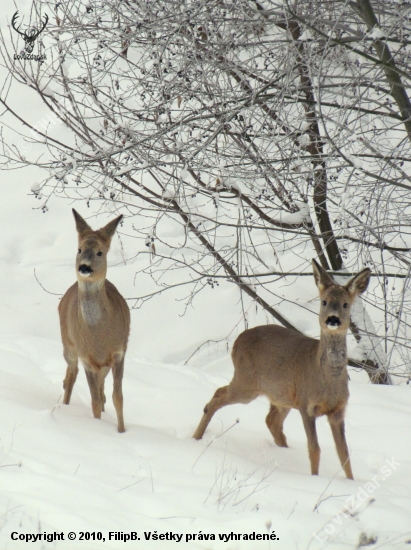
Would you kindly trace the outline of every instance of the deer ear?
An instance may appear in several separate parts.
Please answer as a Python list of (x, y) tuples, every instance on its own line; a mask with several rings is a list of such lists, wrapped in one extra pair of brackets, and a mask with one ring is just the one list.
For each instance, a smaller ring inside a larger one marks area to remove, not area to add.
[(365, 268), (359, 273), (350, 280), (345, 286), (345, 287), (352, 296), (357, 296), (363, 293), (367, 288), (369, 283), (371, 272), (370, 268)]
[(87, 230), (91, 230), (90, 226), (87, 223), (78, 213), (75, 209), (72, 209), (72, 210), (75, 220), (77, 232), (80, 234), (84, 233)]
[(120, 215), (98, 231), (105, 238), (109, 240), (111, 239), (111, 238), (114, 234), (119, 223), (122, 219), (124, 215)]
[(312, 264), (315, 282), (320, 292), (324, 291), (328, 287), (335, 285), (335, 283), (331, 276), (317, 263), (315, 259), (312, 259)]

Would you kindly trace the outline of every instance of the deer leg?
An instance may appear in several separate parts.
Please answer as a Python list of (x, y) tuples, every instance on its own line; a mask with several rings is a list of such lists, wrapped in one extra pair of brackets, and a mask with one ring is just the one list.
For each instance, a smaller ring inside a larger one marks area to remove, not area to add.
[(205, 407), (203, 416), (193, 436), (193, 438), (198, 440), (201, 439), (208, 425), (216, 411), (225, 406), (231, 404), (241, 403), (246, 404), (250, 402), (257, 397), (259, 393), (248, 391), (242, 391), (236, 390), (231, 384), (217, 389), (212, 399)]
[(87, 380), (90, 390), (91, 397), (92, 403), (92, 408), (93, 414), (95, 418), (100, 419), (101, 417), (102, 407), (101, 394), (99, 380), (99, 373), (93, 372), (89, 366), (84, 365)]
[(304, 410), (300, 410), (302, 418), (308, 441), (308, 449), (311, 466), (311, 475), (318, 475), (319, 471), (320, 453), (320, 449), (317, 436), (315, 423), (316, 419), (315, 416), (311, 416)]
[(63, 403), (69, 405), (71, 397), (74, 384), (76, 380), (78, 372), (78, 359), (77, 355), (73, 349), (68, 348), (64, 348), (63, 354), (68, 366), (67, 365), (66, 375), (63, 384), (64, 394)]
[(99, 374), (99, 388), (100, 398), (102, 405), (102, 409), (103, 413), (105, 411), (105, 407), (106, 399), (104, 389), (105, 379), (110, 369), (108, 367), (104, 367), (100, 369)]
[(270, 410), (266, 418), (266, 423), (268, 428), (273, 436), (275, 442), (278, 446), (283, 447), (288, 447), (286, 437), (283, 432), (283, 423), (290, 410), (289, 408), (279, 408), (275, 405), (271, 404)]
[(104, 377), (101, 381), (100, 386), (100, 398), (102, 405), (102, 412), (106, 411), (105, 410), (106, 396), (105, 398), (104, 385), (105, 382)]
[(115, 358), (113, 368), (113, 401), (116, 411), (117, 415), (118, 427), (118, 432), (125, 432), (125, 428), (123, 414), (123, 403), (122, 382), (124, 367), (124, 354), (114, 356)]
[(344, 411), (338, 411), (338, 412), (328, 415), (328, 419), (330, 424), (336, 447), (337, 451), (341, 464), (348, 479), (354, 479), (352, 471), (351, 466), (348, 448), (345, 437)]

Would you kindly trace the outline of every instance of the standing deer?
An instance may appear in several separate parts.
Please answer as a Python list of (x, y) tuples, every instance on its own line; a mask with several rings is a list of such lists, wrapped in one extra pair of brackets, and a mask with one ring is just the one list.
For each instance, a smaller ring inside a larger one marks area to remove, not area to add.
[(78, 372), (78, 357), (83, 364), (90, 390), (94, 417), (100, 419), (105, 403), (104, 380), (111, 368), (113, 372), (113, 400), (117, 415), (118, 431), (124, 433), (122, 382), (125, 356), (130, 326), (130, 313), (126, 302), (114, 285), (106, 279), (107, 265), (107, 255), (112, 237), (123, 216), (121, 215), (97, 231), (93, 231), (82, 217), (73, 209), (78, 236), (78, 253), (76, 259), (77, 282), (68, 289), (59, 305), (60, 326), (65, 358), (68, 366), (63, 384), (64, 392), (64, 404), (69, 404), (73, 388)]
[(267, 396), (271, 404), (266, 423), (277, 445), (281, 447), (288, 447), (283, 430), (283, 423), (291, 408), (299, 409), (308, 440), (308, 448), (312, 475), (318, 475), (320, 455), (315, 423), (317, 417), (327, 414), (340, 461), (347, 478), (353, 479), (348, 449), (345, 437), (344, 414), (349, 395), (348, 386), (346, 334), (350, 324), (350, 311), (356, 297), (364, 292), (368, 285), (371, 272), (367, 267), (354, 277), (343, 287), (338, 284), (313, 260), (314, 278), (320, 294), (321, 304), (319, 319), (321, 330), (320, 340), (310, 338), (293, 330), (274, 325), (259, 326), (245, 331), (236, 338), (232, 352), (235, 376), (229, 385), (219, 388), (204, 409), (204, 414), (193, 437), (201, 439), (214, 413), (226, 405), (240, 403), (247, 404), (260, 395)]

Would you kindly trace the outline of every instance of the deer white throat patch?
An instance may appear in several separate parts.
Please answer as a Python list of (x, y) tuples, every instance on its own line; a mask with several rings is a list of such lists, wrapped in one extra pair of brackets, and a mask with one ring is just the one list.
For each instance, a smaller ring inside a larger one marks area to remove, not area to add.
[(87, 324), (91, 325), (95, 324), (99, 321), (101, 316), (101, 312), (99, 303), (95, 300), (89, 299), (83, 299), (81, 302), (81, 310), (83, 317)]
[(80, 305), (82, 315), (86, 323), (90, 325), (94, 325), (100, 321), (102, 313), (102, 305), (99, 299), (99, 295), (100, 285), (93, 283), (84, 283), (78, 282), (81, 290)]

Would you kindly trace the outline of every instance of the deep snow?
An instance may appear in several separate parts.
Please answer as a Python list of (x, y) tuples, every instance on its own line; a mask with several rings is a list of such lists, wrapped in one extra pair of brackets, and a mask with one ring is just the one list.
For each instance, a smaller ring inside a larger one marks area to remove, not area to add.
[[(0, 294), (0, 550), (53, 549), (108, 550), (122, 548), (166, 550), (176, 547), (207, 550), (283, 550), (348, 549), (378, 539), (369, 548), (411, 548), (411, 403), (409, 386), (384, 387), (371, 385), (366, 374), (350, 369), (350, 396), (346, 424), (355, 482), (344, 479), (326, 418), (316, 421), (322, 451), (319, 476), (311, 476), (304, 429), (297, 410), (291, 412), (284, 425), (290, 449), (277, 448), (264, 423), (269, 404), (262, 398), (248, 405), (233, 405), (216, 413), (201, 442), (191, 439), (205, 404), (217, 388), (231, 380), (232, 368), (226, 338), (230, 333), (229, 348), (243, 325), (237, 290), (229, 284), (203, 291), (184, 315), (183, 291), (170, 291), (131, 311), (132, 325), (123, 386), (126, 433), (118, 435), (111, 395), (111, 375), (106, 382), (107, 405), (101, 421), (92, 418), (89, 391), (83, 371), (79, 373), (70, 406), (62, 406), (64, 368), (57, 311), (59, 297), (75, 280), (76, 233), (69, 202), (52, 199), (48, 213), (32, 209), (42, 204), (31, 196), (43, 176), (36, 170), (1, 172), (0, 183)], [(118, 240), (114, 237), (109, 259), (108, 277), (128, 299), (154, 290), (146, 278), (133, 276), (147, 256), (134, 262), (130, 260), (145, 244), (127, 245), (124, 259)], [(307, 314), (297, 319), (299, 328), (313, 337), (319, 334), (317, 318), (312, 312), (316, 290), (313, 278), (283, 286), (284, 298), (306, 304)], [(27, 101), (25, 88), (18, 88), (9, 99), (27, 119), (35, 122), (46, 113), (41, 106)], [(63, 532), (66, 541), (12, 541), (10, 533), (33, 534)], [(278, 541), (220, 541), (218, 535), (253, 534), (276, 534)], [(68, 541), (68, 532), (101, 532), (107, 541)], [(138, 532), (140, 542), (108, 541), (109, 532)], [(183, 535), (182, 542), (145, 540), (144, 533)], [(185, 542), (186, 535), (213, 534), (217, 540)], [(248, 311), (250, 327), (266, 321), (265, 314)], [(102, 214), (88, 221), (95, 229), (110, 220)], [(203, 347), (186, 365), (185, 361), (200, 344), (209, 340), (222, 340)], [(286, 302), (282, 311), (296, 321), (292, 303)], [(74, 205), (84, 217), (93, 215), (82, 202)], [(6, 10), (0, 14), (2, 29), (10, 17)], [(28, 9), (32, 2), (20, 1), (19, 10)], [(19, 132), (19, 123), (6, 119)], [(132, 222), (125, 220), (124, 233)]]
[[(111, 375), (106, 385), (107, 403), (101, 422), (92, 417), (89, 392), (84, 373), (80, 371), (70, 406), (62, 405), (62, 382), (65, 371), (57, 314), (58, 296), (47, 293), (36, 281), (33, 270), (46, 290), (60, 294), (75, 280), (76, 233), (69, 204), (54, 199), (47, 214), (31, 209), (38, 204), (29, 195), (34, 175), (27, 171), (2, 176), (0, 210), (2, 232), (0, 285), (0, 549), (50, 548), (109, 549), (123, 548), (254, 549), (354, 548), (377, 537), (371, 548), (409, 548), (411, 538), (410, 399), (408, 386), (384, 387), (371, 385), (365, 375), (351, 370), (350, 397), (346, 424), (355, 481), (344, 479), (326, 418), (317, 421), (321, 449), (320, 477), (310, 477), (305, 433), (297, 410), (291, 412), (284, 425), (290, 449), (277, 448), (264, 423), (269, 404), (262, 398), (250, 404), (227, 407), (215, 414), (202, 442), (191, 440), (204, 406), (216, 388), (230, 381), (233, 367), (225, 343), (207, 345), (185, 366), (184, 362), (202, 341), (224, 338), (241, 316), (235, 289), (228, 284), (200, 295), (184, 317), (176, 292), (165, 293), (132, 312), (132, 326), (123, 387), (126, 434), (117, 434), (115, 410), (111, 401)], [(116, 238), (110, 251), (108, 277), (127, 298), (144, 293), (144, 287), (134, 287), (135, 264), (123, 261)], [(65, 542), (27, 542), (11, 540), (11, 533), (34, 534), (64, 532)], [(218, 534), (266, 534), (275, 531), (278, 541), (219, 541)], [(101, 532), (107, 541), (67, 541), (68, 532)], [(144, 532), (184, 535), (181, 542), (145, 540)], [(108, 541), (109, 531), (127, 533), (137, 531), (140, 542)], [(186, 535), (214, 534), (217, 540), (184, 542)], [(309, 316), (300, 323), (318, 335), (315, 316)], [(108, 218), (102, 215), (88, 220), (93, 227), (105, 224)], [(294, 286), (284, 288), (290, 300), (296, 296)], [(84, 217), (92, 213), (80, 204), (76, 206)], [(316, 296), (314, 281), (310, 279), (310, 297)], [(250, 314), (250, 325), (264, 320)]]

